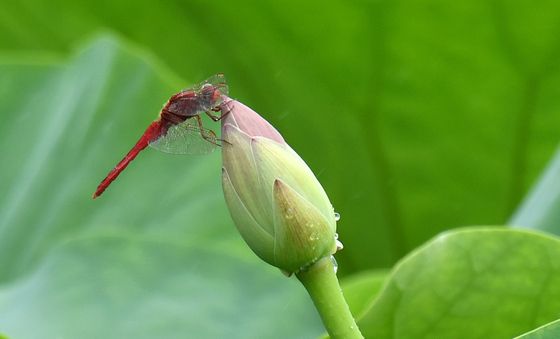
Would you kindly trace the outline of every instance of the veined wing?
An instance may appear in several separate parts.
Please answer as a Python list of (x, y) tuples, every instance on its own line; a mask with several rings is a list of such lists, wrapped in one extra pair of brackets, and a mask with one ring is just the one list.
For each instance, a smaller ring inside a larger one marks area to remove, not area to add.
[(218, 141), (214, 132), (208, 129), (198, 126), (197, 119), (191, 118), (180, 124), (169, 127), (166, 133), (158, 138), (150, 142), (149, 146), (162, 152), (174, 154), (207, 154), (213, 152), (218, 145)]

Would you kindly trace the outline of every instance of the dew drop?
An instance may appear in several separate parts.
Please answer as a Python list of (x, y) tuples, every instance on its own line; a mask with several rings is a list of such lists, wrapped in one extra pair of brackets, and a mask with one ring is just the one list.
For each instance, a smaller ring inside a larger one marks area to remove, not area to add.
[(342, 242), (337, 239), (335, 241), (337, 251), (339, 251), (343, 249), (344, 247), (342, 243)]
[(335, 258), (331, 254), (330, 259), (333, 265), (334, 269), (334, 273), (336, 274), (338, 269), (338, 264)]
[(289, 220), (289, 219), (293, 219), (294, 218), (293, 214), (293, 210), (292, 208), (288, 208), (286, 211), (285, 216), (285, 218)]
[(335, 240), (338, 240), (339, 236), (338, 233), (334, 233), (336, 234), (333, 236), (335, 236)]
[(341, 217), (339, 213), (335, 212), (334, 213), (335, 221), (339, 221)]

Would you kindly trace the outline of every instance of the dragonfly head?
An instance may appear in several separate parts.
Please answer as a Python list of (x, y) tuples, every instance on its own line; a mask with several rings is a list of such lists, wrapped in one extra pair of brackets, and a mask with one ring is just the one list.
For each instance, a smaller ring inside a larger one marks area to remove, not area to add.
[(199, 92), (199, 97), (206, 109), (210, 109), (218, 106), (222, 104), (224, 96), (228, 96), (228, 86), (224, 83), (220, 83), (216, 84), (206, 83), (201, 88)]

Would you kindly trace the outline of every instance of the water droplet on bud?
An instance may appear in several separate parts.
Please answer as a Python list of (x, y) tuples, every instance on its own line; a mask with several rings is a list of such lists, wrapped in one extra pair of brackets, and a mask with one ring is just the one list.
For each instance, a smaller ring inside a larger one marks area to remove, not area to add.
[(343, 249), (344, 247), (342, 243), (342, 242), (337, 239), (335, 241), (337, 251), (339, 251)]
[(335, 212), (334, 213), (335, 221), (339, 221), (341, 217), (339, 213)]
[(336, 274), (338, 269), (338, 264), (335, 258), (331, 254), (330, 259), (333, 265), (334, 269), (334, 273)]

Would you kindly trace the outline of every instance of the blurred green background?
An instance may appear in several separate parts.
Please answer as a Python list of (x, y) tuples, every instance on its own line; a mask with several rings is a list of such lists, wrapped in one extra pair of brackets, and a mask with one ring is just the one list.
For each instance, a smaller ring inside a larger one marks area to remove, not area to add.
[[(0, 193), (0, 332), (35, 336), (22, 317), (38, 322), (49, 338), (61, 333), (82, 337), (105, 337), (137, 329), (136, 337), (177, 335), (178, 329), (198, 328), (200, 337), (218, 337), (241, 323), (239, 337), (269, 333), (275, 325), (278, 337), (313, 337), (323, 330), (302, 289), (255, 259), (236, 234), (220, 193), (220, 154), (204, 157), (172, 157), (149, 150), (140, 156), (99, 201), (89, 199), (98, 182), (130, 148), (170, 95), (219, 71), (227, 75), (231, 96), (253, 108), (272, 123), (315, 172), (342, 218), (337, 229), (346, 249), (337, 255), (341, 277), (366, 270), (391, 267), (399, 258), (445, 229), (471, 225), (506, 224), (547, 163), (559, 142), (560, 110), (560, 5), (554, 1), (411, 1), (141, 1), (2, 1), (0, 13)], [(301, 326), (285, 328), (264, 317), (271, 309)], [(75, 321), (74, 331), (66, 332), (59, 315)], [(227, 322), (205, 333), (226, 313)], [(55, 307), (61, 313), (44, 316)], [(184, 324), (185, 311), (192, 323)], [(86, 315), (71, 310), (82, 307)]]

